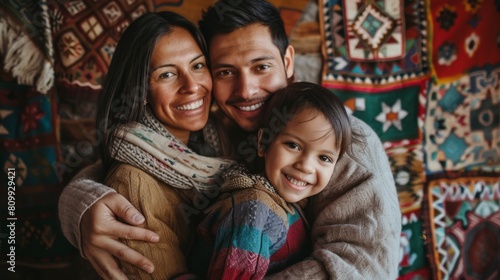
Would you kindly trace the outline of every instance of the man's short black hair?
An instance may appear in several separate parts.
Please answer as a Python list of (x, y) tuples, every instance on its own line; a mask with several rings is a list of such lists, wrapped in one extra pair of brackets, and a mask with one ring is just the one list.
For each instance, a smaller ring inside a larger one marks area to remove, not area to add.
[(259, 24), (268, 27), (274, 44), (279, 50), (282, 58), (284, 57), (288, 44), (288, 40), (282, 19), (280, 15), (279, 10), (270, 3), (264, 0), (220, 0), (203, 12), (202, 18), (199, 22), (199, 27), (209, 47), (213, 37), (220, 34), (227, 34), (232, 32), (239, 28), (242, 28), (254, 24)]

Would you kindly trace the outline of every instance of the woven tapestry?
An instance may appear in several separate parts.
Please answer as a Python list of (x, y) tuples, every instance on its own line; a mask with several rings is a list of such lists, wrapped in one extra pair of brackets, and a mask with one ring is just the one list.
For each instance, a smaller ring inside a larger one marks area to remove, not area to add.
[(367, 123), (375, 132), (381, 140), (386, 150), (397, 188), (402, 218), (401, 251), (399, 267), (399, 279), (431, 279), (432, 274), (427, 260), (423, 237), (423, 222), (421, 218), (421, 204), (423, 197), (423, 185), (425, 181), (424, 160), (422, 149), (422, 140), (428, 82), (428, 66), (426, 54), (426, 38), (424, 1), (351, 1), (319, 0), (320, 27), (322, 31), (324, 62), (322, 85), (329, 89), (343, 101), (348, 112)]
[[(442, 220), (434, 219), (436, 211), (429, 213), (422, 205), (433, 192), (421, 189), (439, 178), (443, 178), (456, 170), (449, 184), (462, 183), (466, 185), (471, 182), (470, 172), (489, 172), (487, 184), (498, 184), (500, 171), (500, 38), (500, 1), (463, 1), (329, 0), (318, 0), (324, 62), (321, 83), (342, 99), (348, 112), (363, 120), (376, 132), (385, 148), (397, 188), (402, 217), (401, 254), (398, 279), (500, 279), (496, 273), (482, 273), (492, 263), (499, 264), (500, 258), (489, 251), (482, 255), (484, 262), (458, 261), (459, 252), (470, 255), (473, 247), (463, 243), (455, 244), (454, 250), (445, 258), (447, 248), (436, 255), (438, 247), (424, 246), (445, 235), (440, 230)], [(480, 250), (491, 245), (500, 253), (497, 243), (489, 244), (500, 238), (500, 230), (488, 231), (487, 238), (474, 239), (474, 246)], [(474, 203), (462, 203), (474, 210), (477, 204), (482, 212), (483, 198), (476, 193), (477, 199)], [(464, 273), (452, 274), (450, 266), (456, 264), (460, 270), (468, 269), (476, 274)], [(443, 220), (448, 222), (455, 217), (451, 214)], [(438, 269), (429, 269), (446, 266), (446, 273)], [(442, 256), (440, 259), (429, 256)]]
[(374, 86), (401, 82), (414, 79), (427, 74), (428, 65), (426, 54), (426, 32), (424, 2), (419, 0), (405, 1), (397, 1), (393, 0), (377, 1), (324, 0), (319, 2), (322, 37), (324, 41), (323, 48), (325, 59), (323, 74), (323, 85), (333, 85), (351, 83)]
[(425, 120), (425, 136), (424, 147), (426, 162), (425, 166), (429, 173), (456, 170), (464, 170), (481, 169), (485, 171), (500, 171), (500, 67), (472, 72), (450, 83), (440, 85), (432, 84), (427, 97), (427, 108)]
[(428, 231), (429, 246), (431, 262), (434, 271), (435, 279), (500, 279), (499, 265), (500, 261), (500, 180), (499, 176), (487, 177), (467, 177), (462, 173), (461, 178), (453, 179), (441, 179), (429, 180), (426, 191), (428, 199), (427, 204), (428, 212), (426, 224)]
[(500, 2), (492, 0), (468, 0), (458, 1), (448, 0), (434, 1), (428, 0), (429, 11), (428, 18), (430, 27), (432, 70), (439, 83), (450, 82), (478, 68), (488, 65), (498, 65), (500, 61)]
[[(423, 161), (422, 146), (418, 144), (419, 145), (410, 145), (394, 148), (385, 149), (386, 151), (398, 191), (415, 186), (422, 186), (425, 181), (424, 165)], [(404, 203), (400, 206), (403, 210)]]
[[(58, 199), (63, 187), (53, 165), (61, 160), (56, 133), (57, 123), (57, 112), (54, 91), (44, 94), (34, 91), (33, 87), (21, 86), (14, 83), (0, 82), (0, 159), (3, 187), (0, 197), (2, 221), (15, 223), (15, 253), (16, 263), (32, 266), (43, 267), (57, 266), (68, 263), (75, 254), (75, 250), (62, 234), (58, 218), (57, 207)], [(1, 257), (3, 262), (10, 251), (12, 243), (8, 243), (7, 237), (11, 235), (6, 226), (2, 222)], [(15, 200), (14, 210), (7, 211), (8, 199), (7, 190), (12, 191), (11, 195)], [(15, 188), (7, 188), (8, 180), (13, 182), (10, 186)]]
[(421, 145), (413, 145), (409, 146), (386, 149), (392, 172), (393, 173), (398, 193), (399, 204), (402, 215), (402, 224), (399, 272), (399, 279), (413, 279), (418, 276), (418, 279), (430, 279), (431, 275), (424, 244), (423, 223), (421, 216), (421, 205), (423, 198), (423, 189), (425, 178), (421, 148)]
[(135, 19), (150, 9), (145, 0), (122, 1), (75, 1), (65, 2), (53, 8), (53, 15), (54, 19), (52, 26), (54, 33), (54, 45), (56, 49), (56, 76), (59, 82), (59, 89), (62, 93), (69, 92), (75, 94), (75, 90), (82, 87), (87, 87), (91, 90), (99, 90), (103, 75), (106, 72), (117, 42), (124, 29)]
[(420, 144), (425, 110), (425, 96), (427, 88), (427, 66), (425, 52), (425, 28), (419, 28), (425, 12), (422, 1), (345, 1), (325, 0), (320, 2), (319, 11), (323, 41), (323, 48), (325, 61), (322, 84), (343, 100), (348, 112), (366, 122), (378, 135), (386, 148)]
[(339, 87), (331, 87), (324, 85), (328, 88), (343, 101), (348, 113), (352, 114), (367, 123), (377, 134), (384, 143), (384, 146), (387, 148), (421, 143), (421, 132), (425, 110), (424, 106), (427, 83), (424, 79), (403, 85), (394, 85), (393, 87), (375, 88), (358, 88), (354, 85), (346, 85)]
[[(423, 231), (423, 221), (419, 218), (421, 217), (420, 210), (420, 204), (411, 211), (405, 211), (402, 216), (402, 225), (400, 254), (399, 275), (398, 280), (407, 279), (433, 279), (429, 276), (432, 275), (429, 267), (426, 250), (425, 249), (425, 243)], [(422, 191), (422, 185), (419, 190)], [(405, 199), (400, 197), (400, 199)]]

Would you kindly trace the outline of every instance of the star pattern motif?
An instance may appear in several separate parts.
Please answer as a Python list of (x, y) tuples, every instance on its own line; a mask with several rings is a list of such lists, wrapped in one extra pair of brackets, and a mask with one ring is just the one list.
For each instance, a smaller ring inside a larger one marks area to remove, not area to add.
[(382, 102), (382, 111), (378, 116), (377, 114), (376, 120), (383, 123), (383, 132), (385, 133), (391, 126), (395, 126), (398, 130), (402, 131), (402, 125), (401, 120), (405, 118), (409, 113), (401, 108), (401, 101), (399, 98), (392, 107), (387, 105), (386, 103)]

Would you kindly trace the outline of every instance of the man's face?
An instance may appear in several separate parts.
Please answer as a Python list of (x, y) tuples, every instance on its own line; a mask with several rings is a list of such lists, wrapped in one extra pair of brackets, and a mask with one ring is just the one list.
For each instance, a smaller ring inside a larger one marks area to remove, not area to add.
[(253, 131), (257, 130), (265, 101), (274, 93), (287, 85), (287, 79), (293, 76), (293, 63), (294, 51), (292, 46), (288, 47), (282, 59), (278, 48), (273, 42), (268, 27), (258, 24), (254, 24), (238, 29), (228, 34), (215, 35), (210, 45), (211, 70), (213, 81), (213, 94), (218, 105), (225, 114), (232, 119), (243, 129), (247, 131)]

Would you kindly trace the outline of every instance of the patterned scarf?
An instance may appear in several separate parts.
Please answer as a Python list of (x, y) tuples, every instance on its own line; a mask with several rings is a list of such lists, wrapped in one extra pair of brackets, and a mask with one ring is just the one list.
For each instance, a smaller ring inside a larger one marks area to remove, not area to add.
[(139, 123), (132, 123), (120, 126), (115, 133), (115, 139), (112, 145), (112, 157), (117, 160), (137, 167), (153, 175), (168, 185), (176, 188), (185, 189), (209, 190), (220, 186), (219, 176), (223, 171), (237, 163), (226, 159), (206, 157), (195, 153), (170, 133), (156, 118), (151, 111), (149, 107), (147, 107), (144, 115)]
[[(300, 206), (294, 207), (292, 204), (288, 203), (278, 194), (276, 190), (270, 183), (264, 174), (253, 174), (249, 172), (247, 168), (244, 165), (241, 164), (234, 166), (226, 171), (221, 176), (224, 183), (222, 185), (220, 189), (221, 192), (231, 192), (237, 190), (247, 189), (252, 188), (265, 188), (268, 192), (270, 197), (280, 206), (289, 213), (294, 214), (296, 209), (300, 209)], [(299, 212), (303, 217), (303, 214), (300, 210)], [(305, 217), (302, 218), (306, 221)]]
[(250, 187), (255, 185), (259, 183), (269, 191), (272, 193), (277, 194), (276, 190), (270, 183), (264, 174), (254, 174), (250, 173), (246, 167), (242, 164), (238, 164), (229, 169), (221, 175), (222, 180), (224, 183), (222, 188), (226, 188), (230, 190), (237, 189), (242, 189)]

